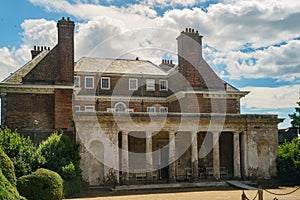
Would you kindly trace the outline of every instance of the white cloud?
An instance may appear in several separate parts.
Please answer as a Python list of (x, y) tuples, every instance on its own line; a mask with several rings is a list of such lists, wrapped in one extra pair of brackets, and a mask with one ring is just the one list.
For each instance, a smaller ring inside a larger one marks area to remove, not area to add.
[(22, 38), (25, 45), (32, 46), (36, 45), (43, 46), (45, 45), (53, 47), (57, 42), (57, 35), (56, 22), (54, 21), (48, 21), (44, 19), (39, 19), (35, 20), (29, 19), (31, 20), (25, 20), (21, 25), (24, 31), (22, 34)]
[(0, 67), (1, 71), (0, 76), (0, 81), (1, 81), (5, 78), (11, 73), (15, 71), (22, 65), (27, 61), (30, 56), (30, 49), (28, 48), (29, 47), (24, 45), (20, 47), (22, 48), (9, 50), (7, 47), (0, 48)]
[[(41, 6), (52, 12), (67, 13), (87, 22), (77, 23), (76, 46), (76, 58), (92, 54), (96, 56), (111, 57), (119, 57), (125, 54), (131, 57), (138, 56), (144, 59), (148, 58), (155, 62), (159, 61), (163, 55), (161, 50), (165, 50), (174, 54), (177, 50), (176, 38), (181, 30), (188, 26), (197, 29), (204, 35), (204, 43), (216, 49), (211, 55), (213, 65), (221, 63), (228, 66), (221, 74), (231, 79), (275, 77), (279, 80), (296, 80), (299, 76), (299, 56), (294, 56), (300, 49), (299, 42), (291, 39), (299, 36), (300, 28), (298, 21), (300, 14), (300, 2), (289, 0), (226, 0), (222, 3), (212, 4), (204, 10), (200, 8), (186, 9), (175, 9), (167, 11), (163, 16), (159, 16), (152, 6), (156, 5), (169, 6), (180, 4), (184, 6), (193, 5), (204, 1), (194, 0), (183, 1), (179, 0), (172, 1), (152, 0), (144, 0), (139, 4), (127, 5), (127, 7), (122, 7), (95, 5), (100, 2), (88, 0), (77, 0), (72, 3), (65, 0), (29, 0), (33, 4)], [(31, 46), (41, 41), (50, 43), (45, 45), (53, 46), (56, 42), (56, 30), (54, 21), (49, 22), (42, 20), (40, 21), (25, 21), (22, 26), (24, 30), (23, 36), (25, 44)], [(253, 52), (244, 53), (239, 51), (247, 43), (251, 48), (267, 47), (263, 49)], [(287, 40), (288, 44), (278, 47), (269, 47)], [(157, 50), (150, 52), (149, 47)]]
[(293, 108), (296, 106), (296, 102), (299, 100), (300, 88), (300, 84), (296, 85), (286, 86), (276, 87), (278, 88), (265, 87), (248, 87), (240, 88), (240, 90), (245, 91), (250, 91), (250, 93), (246, 97), (242, 99), (241, 104), (248, 109), (274, 109)]
[(170, 6), (173, 7), (177, 5), (182, 6), (191, 6), (196, 4), (197, 2), (197, 0), (144, 0), (144, 4), (152, 6), (164, 7), (162, 8)]
[(300, 40), (290, 40), (285, 45), (277, 46), (272, 46), (262, 50), (257, 50), (253, 52), (244, 53), (239, 51), (220, 52), (216, 52), (211, 55), (215, 58), (211, 62), (214, 64), (219, 64), (223, 63), (227, 65), (226, 71), (229, 73), (229, 78), (233, 79), (248, 78), (266, 78), (270, 77), (275, 78), (279, 80), (286, 81), (293, 81), (297, 78), (300, 78), (300, 57), (297, 55), (300, 50)]

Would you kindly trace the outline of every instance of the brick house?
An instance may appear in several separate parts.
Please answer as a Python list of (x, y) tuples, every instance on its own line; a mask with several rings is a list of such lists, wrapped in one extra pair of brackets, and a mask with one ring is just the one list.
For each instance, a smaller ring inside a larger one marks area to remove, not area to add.
[[(83, 180), (93, 185), (116, 183), (127, 183), (162, 181), (172, 182), (190, 180), (198, 181), (204, 178), (218, 179), (235, 178), (270, 178), (276, 174), (277, 138), (277, 124), (282, 121), (275, 115), (240, 114), (240, 99), (250, 92), (241, 91), (220, 79), (202, 57), (202, 38), (197, 31), (190, 29), (181, 32), (178, 38), (178, 65), (173, 64), (173, 60), (163, 60), (160, 65), (137, 58), (133, 60), (121, 59), (108, 59), (84, 57), (74, 63), (74, 22), (63, 18), (57, 22), (58, 32), (58, 44), (52, 49), (36, 46), (32, 52), (32, 60), (2, 82), (0, 86), (2, 105), (2, 124), (25, 133), (34, 131), (36, 136), (39, 132), (50, 132), (54, 130), (76, 131), (76, 139), (81, 145), (81, 165), (83, 172)], [(203, 167), (207, 169), (203, 174)]]

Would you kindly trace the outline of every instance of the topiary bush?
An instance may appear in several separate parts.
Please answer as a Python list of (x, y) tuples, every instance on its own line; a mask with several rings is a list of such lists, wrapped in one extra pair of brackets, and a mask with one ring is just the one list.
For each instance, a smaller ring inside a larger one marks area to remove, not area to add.
[(61, 200), (63, 196), (63, 181), (59, 174), (50, 170), (46, 169), (38, 169), (37, 171), (31, 174), (20, 177), (17, 181), (17, 188), (21, 195), (25, 197), (29, 200)]
[(17, 191), (16, 187), (12, 185), (8, 179), (6, 178), (2, 172), (1, 168), (0, 171), (0, 200), (26, 200), (26, 199), (20, 196), (18, 191)]
[(3, 174), (12, 185), (15, 186), (16, 184), (16, 178), (14, 168), (13, 162), (10, 159), (5, 153), (0, 146), (0, 169), (1, 169)]
[(59, 134), (54, 132), (48, 139), (42, 142), (39, 146), (39, 150), (42, 154), (46, 161), (43, 165), (43, 167), (51, 170), (55, 171), (60, 174), (64, 181), (64, 195), (69, 196), (80, 191), (81, 175), (81, 170), (79, 166), (80, 155), (79, 154), (79, 144), (75, 144), (68, 136), (63, 133)]
[(15, 173), (16, 177), (19, 177), (24, 175), (29, 174), (39, 168), (45, 161), (45, 160), (41, 155), (41, 153), (37, 150), (37, 146), (33, 144), (33, 143), (29, 138), (25, 138), (21, 136), (18, 132), (13, 132), (9, 129), (3, 129), (5, 130), (0, 129), (0, 147), (2, 147), (3, 151), (6, 153), (13, 163), (15, 168)]

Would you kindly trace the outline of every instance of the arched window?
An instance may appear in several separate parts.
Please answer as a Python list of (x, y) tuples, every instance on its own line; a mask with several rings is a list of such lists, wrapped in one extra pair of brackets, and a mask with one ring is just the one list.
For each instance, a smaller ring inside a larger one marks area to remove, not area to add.
[(115, 112), (125, 112), (126, 109), (126, 105), (122, 102), (117, 102), (119, 103), (115, 104)]

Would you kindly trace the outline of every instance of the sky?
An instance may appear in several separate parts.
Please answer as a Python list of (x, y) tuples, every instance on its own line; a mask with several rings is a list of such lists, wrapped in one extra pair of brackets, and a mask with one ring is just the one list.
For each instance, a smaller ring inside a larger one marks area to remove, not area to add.
[(225, 81), (242, 91), (251, 91), (248, 95), (241, 100), (241, 114), (275, 114), (286, 120), (278, 126), (285, 129), (290, 126), (289, 114), (293, 113), (300, 95), (300, 28), (299, 24), (300, 14), (300, 1), (294, 0), (138, 0), (123, 1), (115, 0), (2, 0), (0, 10), (0, 81), (29, 61), (31, 57), (30, 52), (34, 45), (54, 47), (57, 42), (57, 21), (63, 17), (70, 17), (75, 23), (75, 61), (82, 57), (123, 58), (133, 59), (137, 57), (143, 60), (149, 60), (156, 64), (160, 64), (162, 58), (171, 59), (177, 63), (177, 44), (176, 37), (186, 28), (192, 28), (198, 30), (203, 37), (203, 54), (206, 60), (217, 74)]

